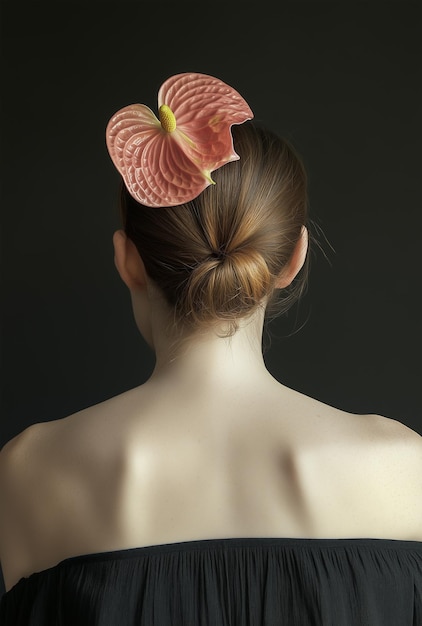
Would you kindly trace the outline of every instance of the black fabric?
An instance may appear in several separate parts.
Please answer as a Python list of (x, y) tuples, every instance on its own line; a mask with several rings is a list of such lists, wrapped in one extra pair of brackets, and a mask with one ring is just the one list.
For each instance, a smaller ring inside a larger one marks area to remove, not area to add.
[(89, 554), (67, 558), (53, 567), (20, 579), (0, 600), (0, 626), (422, 626), (422, 542), (387, 539), (360, 538), (356, 539), (232, 538), (200, 540)]

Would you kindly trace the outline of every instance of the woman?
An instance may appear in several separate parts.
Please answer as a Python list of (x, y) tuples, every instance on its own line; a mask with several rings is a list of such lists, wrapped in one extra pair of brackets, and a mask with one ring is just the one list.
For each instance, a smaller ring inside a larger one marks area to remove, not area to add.
[(113, 235), (116, 268), (130, 292), (137, 327), (156, 354), (156, 368), (145, 384), (66, 418), (32, 426), (6, 445), (1, 453), (1, 561), (7, 589), (0, 606), (1, 624), (178, 625), (311, 624), (399, 626), (422, 625), (422, 444), (420, 435), (397, 421), (376, 415), (353, 415), (286, 388), (267, 372), (261, 350), (265, 317), (286, 309), (304, 289), (308, 252), (306, 172), (292, 145), (252, 122), (252, 110), (236, 91), (214, 77), (191, 73), (172, 76), (159, 91), (159, 121), (145, 105), (126, 106), (109, 121), (106, 146), (122, 178), (121, 205), (123, 228)]

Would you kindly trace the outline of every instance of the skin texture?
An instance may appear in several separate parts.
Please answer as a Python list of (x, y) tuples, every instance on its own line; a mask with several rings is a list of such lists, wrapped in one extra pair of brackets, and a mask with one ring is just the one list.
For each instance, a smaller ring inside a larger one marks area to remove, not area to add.
[[(81, 554), (199, 539), (241, 537), (308, 537), (312, 538), (369, 537), (422, 541), (422, 437), (398, 421), (376, 415), (353, 415), (322, 403), (280, 384), (266, 369), (261, 348), (264, 308), (257, 310), (231, 338), (223, 339), (212, 332), (187, 338), (180, 349), (175, 348), (169, 322), (171, 314), (155, 286), (150, 281), (137, 250), (121, 230), (113, 235), (116, 268), (130, 291), (135, 319), (141, 334), (156, 353), (156, 366), (147, 383), (60, 420), (32, 425), (5, 445), (0, 454), (0, 557), (7, 591), (22, 577), (53, 566), (65, 558)], [(289, 284), (304, 262), (308, 236), (305, 228), (289, 267), (278, 277), (280, 289)]]

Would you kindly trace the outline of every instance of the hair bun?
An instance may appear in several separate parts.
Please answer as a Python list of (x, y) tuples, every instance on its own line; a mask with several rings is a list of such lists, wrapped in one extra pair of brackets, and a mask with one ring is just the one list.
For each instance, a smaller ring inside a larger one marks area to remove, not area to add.
[(193, 322), (199, 324), (217, 319), (233, 320), (233, 315), (244, 315), (246, 311), (252, 312), (262, 301), (271, 285), (272, 277), (263, 255), (258, 251), (250, 247), (246, 247), (228, 251), (214, 251), (209, 258), (199, 263), (193, 270), (185, 287), (183, 296), (184, 304), (180, 303)]
[(218, 251), (213, 251), (210, 256), (211, 259), (213, 259), (217, 260), (221, 262), (225, 260), (229, 255), (225, 250), (216, 250)]

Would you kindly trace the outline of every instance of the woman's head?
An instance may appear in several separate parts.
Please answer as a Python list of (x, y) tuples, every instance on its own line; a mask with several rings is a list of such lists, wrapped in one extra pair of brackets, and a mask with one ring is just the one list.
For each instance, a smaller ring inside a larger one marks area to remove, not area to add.
[(302, 161), (289, 142), (250, 122), (231, 127), (235, 149), (240, 158), (221, 167), (212, 174), (215, 184), (208, 186), (196, 199), (178, 206), (166, 208), (147, 207), (138, 203), (127, 191), (125, 185), (121, 186), (121, 215), (125, 232), (135, 245), (143, 261), (147, 275), (162, 294), (174, 314), (174, 321), (181, 330), (200, 331), (225, 323), (229, 335), (235, 333), (239, 319), (248, 317), (260, 306), (267, 305), (267, 314), (286, 311), (302, 292), (306, 283), (307, 273), (305, 266), (293, 284), (289, 287), (289, 265), (300, 241), (303, 226), (307, 224), (307, 177)]

